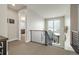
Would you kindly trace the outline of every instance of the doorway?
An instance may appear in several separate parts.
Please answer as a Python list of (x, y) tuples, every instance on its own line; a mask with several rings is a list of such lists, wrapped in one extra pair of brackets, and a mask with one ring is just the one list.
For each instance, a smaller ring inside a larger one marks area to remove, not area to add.
[(51, 18), (44, 20), (46, 21), (45, 24), (45, 28), (46, 26), (45, 30), (46, 29), (48, 34), (51, 39), (52, 42), (50, 43), (54, 46), (60, 47), (64, 48), (65, 40), (65, 35), (64, 31), (65, 23), (64, 17), (57, 17), (55, 18)]
[(21, 17), (20, 24), (20, 30), (21, 28), (20, 32), (21, 31), (20, 35), (21, 33), (21, 41), (25, 41), (25, 17), (23, 17), (22, 19)]
[(21, 10), (20, 12), (19, 10), (19, 40), (21, 40), (21, 42), (26, 42), (26, 11), (25, 10)]

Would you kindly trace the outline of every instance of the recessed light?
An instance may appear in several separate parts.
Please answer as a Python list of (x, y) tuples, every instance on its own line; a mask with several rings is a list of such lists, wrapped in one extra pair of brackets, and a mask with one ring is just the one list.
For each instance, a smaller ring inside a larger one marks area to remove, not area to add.
[(22, 15), (21, 20), (25, 20), (25, 16), (24, 18)]
[(12, 4), (12, 6), (15, 6), (15, 4)]

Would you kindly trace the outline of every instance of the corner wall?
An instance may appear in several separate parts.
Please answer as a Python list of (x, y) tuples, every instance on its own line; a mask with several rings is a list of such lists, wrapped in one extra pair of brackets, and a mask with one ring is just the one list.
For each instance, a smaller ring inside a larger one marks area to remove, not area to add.
[(71, 38), (70, 30), (71, 32), (70, 27), (70, 16), (65, 16), (65, 26), (68, 26), (68, 33), (67, 31), (66, 35), (65, 48), (67, 50), (74, 51), (70, 44)]
[(7, 5), (5, 4), (0, 4), (0, 35), (8, 38), (8, 30), (7, 17)]
[(71, 14), (72, 8), (71, 10), (71, 5), (70, 5), (66, 13), (67, 13), (65, 16), (65, 26), (69, 27), (68, 28), (68, 32), (67, 30), (66, 36), (65, 47), (66, 50), (74, 51), (70, 44), (71, 40), (71, 20), (72, 20), (71, 16), (72, 12)]

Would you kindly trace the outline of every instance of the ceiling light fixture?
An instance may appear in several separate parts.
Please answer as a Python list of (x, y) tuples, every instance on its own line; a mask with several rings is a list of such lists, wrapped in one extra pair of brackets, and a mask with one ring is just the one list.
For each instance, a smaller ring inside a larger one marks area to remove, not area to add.
[(23, 20), (24, 22), (25, 19), (24, 15), (23, 17), (22, 15), (21, 20)]
[(15, 6), (15, 4), (12, 4), (12, 6)]

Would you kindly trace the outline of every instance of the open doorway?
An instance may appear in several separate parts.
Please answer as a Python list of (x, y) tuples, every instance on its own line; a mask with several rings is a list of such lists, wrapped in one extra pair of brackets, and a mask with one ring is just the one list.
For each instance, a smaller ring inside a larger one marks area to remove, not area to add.
[(27, 41), (26, 40), (26, 11), (27, 10), (23, 9), (19, 11), (19, 40), (21, 40), (23, 42)]
[(25, 18), (26, 17), (22, 16), (19, 23), (20, 27), (20, 28), (21, 40), (24, 41), (25, 41)]

